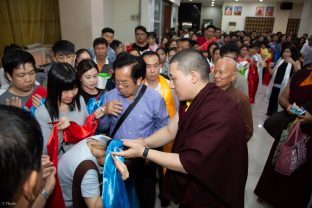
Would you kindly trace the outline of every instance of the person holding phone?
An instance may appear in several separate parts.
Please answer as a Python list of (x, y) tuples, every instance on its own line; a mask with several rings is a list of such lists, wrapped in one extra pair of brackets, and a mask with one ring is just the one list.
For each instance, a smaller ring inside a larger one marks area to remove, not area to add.
[[(312, 139), (308, 140), (306, 144), (307, 150), (307, 161), (290, 176), (284, 176), (274, 171), (274, 167), (272, 165), (272, 159), (282, 131), (288, 124), (298, 118), (301, 123), (301, 132), (311, 137), (312, 135), (312, 88), (312, 62), (301, 70), (295, 73), (290, 82), (282, 92), (279, 98), (279, 103), (285, 110), (274, 115), (280, 114), (275, 117), (274, 121), (270, 123), (267, 130), (275, 139), (263, 171), (255, 190), (257, 196), (274, 207), (297, 207), (304, 208), (308, 206), (310, 200), (312, 189), (312, 182), (311, 178), (312, 170)], [(303, 115), (298, 115), (292, 112), (292, 110), (294, 103), (301, 108), (302, 106), (306, 111)], [(286, 126), (282, 126), (282, 125), (286, 119)]]

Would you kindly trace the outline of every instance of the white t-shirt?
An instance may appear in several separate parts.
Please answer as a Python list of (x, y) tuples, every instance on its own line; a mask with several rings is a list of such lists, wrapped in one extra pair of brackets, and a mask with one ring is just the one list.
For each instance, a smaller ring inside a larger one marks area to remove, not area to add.
[[(85, 139), (76, 144), (61, 157), (58, 162), (58, 175), (62, 192), (66, 207), (73, 207), (72, 194), (72, 186), (74, 173), (76, 169), (81, 162), (85, 160), (92, 160), (97, 166), (101, 174), (102, 173), (102, 169), (98, 164), (95, 157), (92, 154), (87, 144), (87, 140)], [(99, 185), (97, 170), (92, 169), (87, 171), (83, 178), (81, 185), (81, 191), (83, 197), (95, 197), (100, 196), (100, 183)]]
[(9, 88), (10, 84), (10, 83), (5, 76), (5, 73), (3, 67), (1, 67), (0, 70), (0, 81), (1, 89), (6, 90)]
[[(172, 89), (173, 98), (174, 96), (175, 109), (178, 109), (179, 107), (179, 101), (173, 90)], [(159, 82), (156, 88), (152, 88), (157, 92), (162, 96), (161, 87), (161, 86)], [(148, 86), (149, 86), (147, 82), (144, 83)], [(168, 83), (168, 85), (170, 81), (168, 80), (166, 80)]]

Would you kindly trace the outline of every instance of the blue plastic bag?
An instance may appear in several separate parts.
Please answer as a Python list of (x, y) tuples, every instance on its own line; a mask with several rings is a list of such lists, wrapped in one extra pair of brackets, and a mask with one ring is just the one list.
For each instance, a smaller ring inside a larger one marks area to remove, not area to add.
[(96, 97), (90, 98), (87, 104), (87, 109), (89, 114), (93, 113), (96, 109), (103, 105), (105, 92), (103, 90), (100, 95)]
[[(37, 108), (33, 105), (32, 105), (30, 109), (27, 109), (27, 107), (24, 107), (24, 109), (29, 111), (33, 117), (35, 114), (35, 112)], [(46, 99), (42, 97), (41, 98), (40, 102), (39, 106), (40, 106), (45, 103)]]
[[(121, 176), (121, 175), (115, 166), (113, 159), (111, 155), (111, 152), (119, 152), (120, 150), (119, 148), (123, 146), (123, 142), (121, 140), (117, 139), (112, 139), (107, 148), (104, 166), (103, 175), (103, 184), (102, 199), (103, 207), (106, 208), (130, 208), (129, 199), (128, 200), (128, 195), (125, 184)], [(124, 158), (119, 156), (115, 156), (115, 157), (123, 162), (124, 162)]]

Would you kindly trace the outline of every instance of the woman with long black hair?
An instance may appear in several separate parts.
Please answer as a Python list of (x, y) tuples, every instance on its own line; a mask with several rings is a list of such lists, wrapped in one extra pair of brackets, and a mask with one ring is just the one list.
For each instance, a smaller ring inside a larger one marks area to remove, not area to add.
[[(45, 104), (39, 107), (36, 112), (35, 116), (41, 127), (44, 139), (44, 152), (47, 152), (47, 146), (50, 142), (49, 140), (54, 125), (57, 125), (58, 133), (58, 155), (61, 155), (73, 145), (73, 142), (67, 142), (63, 140), (64, 136), (63, 131), (70, 126), (71, 122), (75, 122), (76, 127), (82, 127), (84, 134), (80, 136), (88, 136), (94, 134), (93, 128), (96, 128), (96, 120), (105, 114), (105, 107), (101, 107), (95, 111), (93, 115), (89, 116), (85, 103), (82, 97), (78, 95), (78, 87), (80, 83), (78, 75), (74, 68), (70, 64), (64, 63), (56, 63), (51, 69), (48, 75), (48, 95)], [(84, 129), (85, 125), (92, 128)], [(87, 125), (86, 121), (90, 121)]]

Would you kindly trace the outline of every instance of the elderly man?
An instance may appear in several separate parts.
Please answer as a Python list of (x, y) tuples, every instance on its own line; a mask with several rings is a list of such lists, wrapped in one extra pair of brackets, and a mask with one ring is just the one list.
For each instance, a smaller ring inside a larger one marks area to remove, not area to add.
[(250, 141), (248, 140), (252, 137), (253, 131), (253, 124), (251, 107), (249, 102), (249, 98), (240, 90), (234, 87), (232, 83), (236, 78), (237, 76), (236, 63), (233, 59), (228, 57), (224, 57), (224, 58), (219, 59), (216, 64), (215, 69), (213, 73), (214, 81), (215, 84), (223, 90), (238, 104), (240, 115), (243, 118), (245, 126), (246, 132), (245, 130), (245, 135), (246, 141)]
[[(208, 78), (209, 64), (200, 53), (192, 49), (185, 49), (178, 53), (171, 59), (169, 68), (171, 80), (170, 85), (175, 91), (180, 101), (188, 101), (187, 111), (180, 115), (176, 114), (167, 126), (147, 138), (135, 141), (125, 140), (124, 143), (129, 149), (119, 153), (114, 154), (129, 157), (140, 157), (147, 158), (152, 161), (167, 168), (165, 179), (161, 195), (165, 198), (180, 204), (181, 207), (244, 207), (244, 190), (247, 177), (247, 168), (248, 158), (244, 124), (238, 112), (237, 104), (222, 90), (212, 83), (208, 83)], [(149, 148), (156, 148), (174, 140), (172, 153), (166, 153)]]
[[(223, 46), (221, 49), (220, 54), (221, 52), (221, 57), (227, 57), (231, 58), (235, 61), (237, 62), (238, 57), (240, 53), (240, 50), (238, 46), (236, 46), (235, 42), (231, 41)], [(248, 84), (246, 79), (239, 73), (238, 72), (236, 78), (233, 82), (234, 87), (244, 92), (244, 94), (249, 95), (248, 90)], [(212, 72), (209, 76), (210, 81), (214, 82), (213, 80), (213, 76)]]
[[(111, 137), (122, 139), (135, 139), (139, 137), (145, 137), (149, 136), (161, 128), (167, 125), (169, 121), (168, 113), (165, 102), (161, 95), (151, 88), (141, 84), (145, 76), (146, 65), (141, 57), (136, 57), (127, 53), (122, 53), (117, 56), (113, 65), (114, 67), (114, 80), (116, 88), (106, 93), (104, 103), (114, 100), (114, 107), (109, 105), (106, 110), (113, 114), (100, 120), (99, 129), (103, 130), (109, 126), (109, 133)], [(136, 184), (136, 189), (141, 207), (147, 208), (155, 206), (156, 188), (156, 165), (150, 162), (144, 162), (144, 160), (137, 160), (133, 175), (130, 170), (130, 177), (134, 176)], [(131, 112), (127, 110), (134, 106)], [(129, 112), (128, 116), (124, 115), (128, 114), (124, 112)]]

